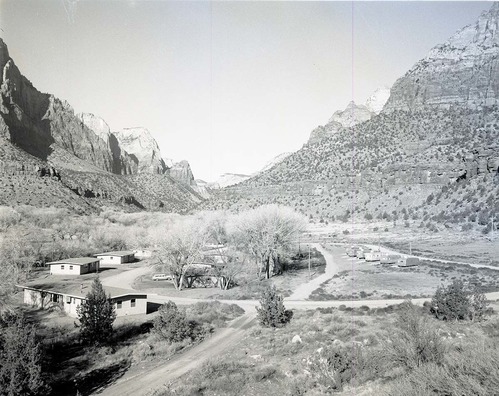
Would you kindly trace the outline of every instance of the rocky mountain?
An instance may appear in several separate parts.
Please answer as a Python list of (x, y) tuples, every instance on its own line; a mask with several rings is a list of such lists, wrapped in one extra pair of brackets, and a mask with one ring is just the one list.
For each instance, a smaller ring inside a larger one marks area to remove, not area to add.
[(488, 11), (483, 12), (476, 22), (463, 28), (445, 42), (434, 47), (425, 58), (417, 62), (404, 76), (397, 80), (392, 88), (390, 97), (385, 107), (385, 111), (391, 111), (399, 109), (417, 109), (429, 105), (436, 105), (446, 107), (453, 105), (460, 105), (475, 109), (479, 109), (484, 106), (491, 106), (499, 104), (499, 3), (495, 2)]
[(248, 175), (231, 173), (224, 173), (214, 182), (208, 183), (208, 187), (211, 189), (222, 189), (226, 187), (235, 185), (249, 179), (252, 176)]
[(318, 142), (322, 139), (336, 134), (342, 128), (348, 128), (369, 120), (376, 115), (380, 113), (388, 99), (390, 94), (390, 89), (385, 87), (379, 88), (369, 97), (364, 105), (358, 105), (353, 101), (350, 102), (344, 110), (339, 110), (335, 111), (328, 121), (328, 123), (323, 126), (319, 126), (311, 132), (308, 144), (313, 144)]
[(157, 143), (150, 133), (146, 128), (138, 127), (126, 128), (120, 131), (113, 132), (120, 146), (138, 162), (138, 173), (143, 173), (164, 174), (167, 168), (161, 156), (161, 152)]
[(192, 186), (196, 186), (196, 182), (189, 163), (183, 159), (181, 162), (173, 163), (171, 167), (167, 170), (168, 174), (174, 179), (186, 185)]
[(178, 182), (164, 173), (166, 169), (157, 144), (147, 130), (140, 128), (132, 128), (113, 135), (105, 121), (91, 114), (76, 114), (70, 104), (51, 95), (38, 91), (28, 79), (22, 75), (9, 54), (6, 44), (0, 38), (0, 185), (0, 205), (60, 206), (82, 213), (99, 210), (103, 207), (118, 207), (125, 210), (136, 210), (149, 209), (186, 212), (204, 200), (195, 190)]
[(289, 152), (286, 152), (280, 154), (275, 157), (264, 166), (260, 171), (253, 174), (253, 176), (259, 173), (261, 173), (265, 172), (269, 170), (276, 165), (282, 162), (283, 161), (293, 153)]
[(374, 93), (368, 98), (365, 104), (366, 108), (372, 113), (378, 114), (382, 111), (384, 106), (388, 100), (390, 96), (390, 88), (386, 87), (383, 87), (376, 89)]
[[(235, 209), (258, 206), (267, 203), (279, 203), (294, 207), (317, 221), (346, 220), (356, 215), (366, 218), (417, 220), (427, 225), (430, 221), (472, 222), (499, 215), (499, 206), (494, 198), (499, 191), (499, 108), (497, 104), (499, 44), (497, 40), (499, 6), (495, 2), (490, 10), (482, 14), (477, 22), (463, 29), (445, 43), (434, 48), (392, 87), (390, 97), (379, 114), (372, 112), (367, 120), (368, 107), (362, 109), (364, 120), (357, 123), (355, 117), (343, 117), (344, 112), (336, 112), (328, 124), (314, 130), (308, 143), (274, 167), (239, 184), (220, 191), (206, 206), (213, 208)], [(378, 103), (374, 100), (369, 102), (371, 109), (378, 111), (383, 100)], [(350, 113), (355, 113), (356, 105), (350, 104)], [(377, 97), (386, 95), (378, 91)]]
[(338, 123), (344, 127), (351, 127), (365, 121), (369, 120), (373, 115), (366, 106), (362, 105), (358, 105), (352, 100), (347, 106), (345, 110), (341, 111), (336, 111), (329, 120), (328, 123), (334, 122)]
[(84, 124), (106, 143), (108, 150), (111, 151), (113, 159), (113, 167), (112, 172), (116, 174), (134, 174), (138, 173), (138, 159), (134, 156), (130, 156), (126, 151), (121, 148), (120, 144), (116, 138), (111, 132), (109, 127), (105, 120), (90, 113), (80, 113), (76, 115), (81, 121)]

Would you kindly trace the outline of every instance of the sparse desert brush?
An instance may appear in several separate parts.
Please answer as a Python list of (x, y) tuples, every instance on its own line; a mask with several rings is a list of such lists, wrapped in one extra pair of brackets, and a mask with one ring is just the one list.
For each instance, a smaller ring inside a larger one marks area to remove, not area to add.
[(227, 304), (216, 301), (211, 302), (201, 302), (188, 306), (186, 310), (187, 317), (200, 323), (207, 323), (219, 327), (224, 326), (227, 322), (236, 318), (244, 314), (245, 310), (235, 304)]

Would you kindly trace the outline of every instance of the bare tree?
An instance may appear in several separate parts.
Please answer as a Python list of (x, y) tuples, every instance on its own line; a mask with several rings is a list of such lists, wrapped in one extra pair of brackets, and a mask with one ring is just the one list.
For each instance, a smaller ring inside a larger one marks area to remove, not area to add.
[(191, 219), (180, 220), (171, 227), (159, 243), (159, 248), (157, 257), (164, 271), (171, 275), (174, 285), (177, 290), (181, 290), (184, 284), (185, 276), (190, 267), (202, 257), (202, 249), (206, 241), (206, 234), (198, 221)]
[(264, 271), (265, 278), (269, 278), (275, 273), (280, 273), (283, 271), (281, 260), (284, 255), (291, 250), (292, 246), (305, 227), (306, 221), (304, 217), (288, 207), (273, 205), (267, 205), (259, 208), (241, 213), (233, 218), (228, 227), (228, 231), (231, 239), (236, 247), (241, 250), (246, 252), (253, 257), (257, 265), (259, 278)]

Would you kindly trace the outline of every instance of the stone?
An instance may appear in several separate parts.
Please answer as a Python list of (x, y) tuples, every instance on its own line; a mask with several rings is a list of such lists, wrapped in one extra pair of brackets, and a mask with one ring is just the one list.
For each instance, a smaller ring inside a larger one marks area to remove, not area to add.
[(302, 343), (302, 340), (300, 336), (299, 335), (295, 335), (292, 339), (292, 343)]

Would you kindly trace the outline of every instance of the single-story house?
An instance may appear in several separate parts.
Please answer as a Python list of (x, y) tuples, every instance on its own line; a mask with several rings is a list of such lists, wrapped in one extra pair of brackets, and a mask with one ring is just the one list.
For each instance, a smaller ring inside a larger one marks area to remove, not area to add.
[[(86, 295), (91, 287), (91, 283), (79, 284), (63, 282), (55, 280), (51, 282), (47, 278), (42, 281), (35, 282), (25, 285), (19, 285), (24, 291), (24, 303), (31, 306), (45, 309), (58, 307), (69, 316), (73, 317), (77, 317), (77, 307), (86, 299)], [(147, 313), (147, 294), (142, 293), (132, 290), (104, 286), (105, 292), (110, 296), (112, 304), (114, 304), (117, 316), (124, 316)]]
[(135, 258), (135, 253), (132, 251), (116, 251), (112, 252), (107, 252), (94, 255), (100, 260), (101, 264), (119, 264), (133, 262)]
[(133, 251), (133, 252), (136, 258), (148, 258), (152, 256), (152, 252), (151, 250), (143, 249), (137, 249)]
[(99, 268), (99, 260), (95, 258), (91, 257), (82, 257), (78, 258), (70, 258), (62, 260), (47, 263), (50, 267), (50, 274), (59, 275), (79, 275), (91, 272), (98, 272)]

